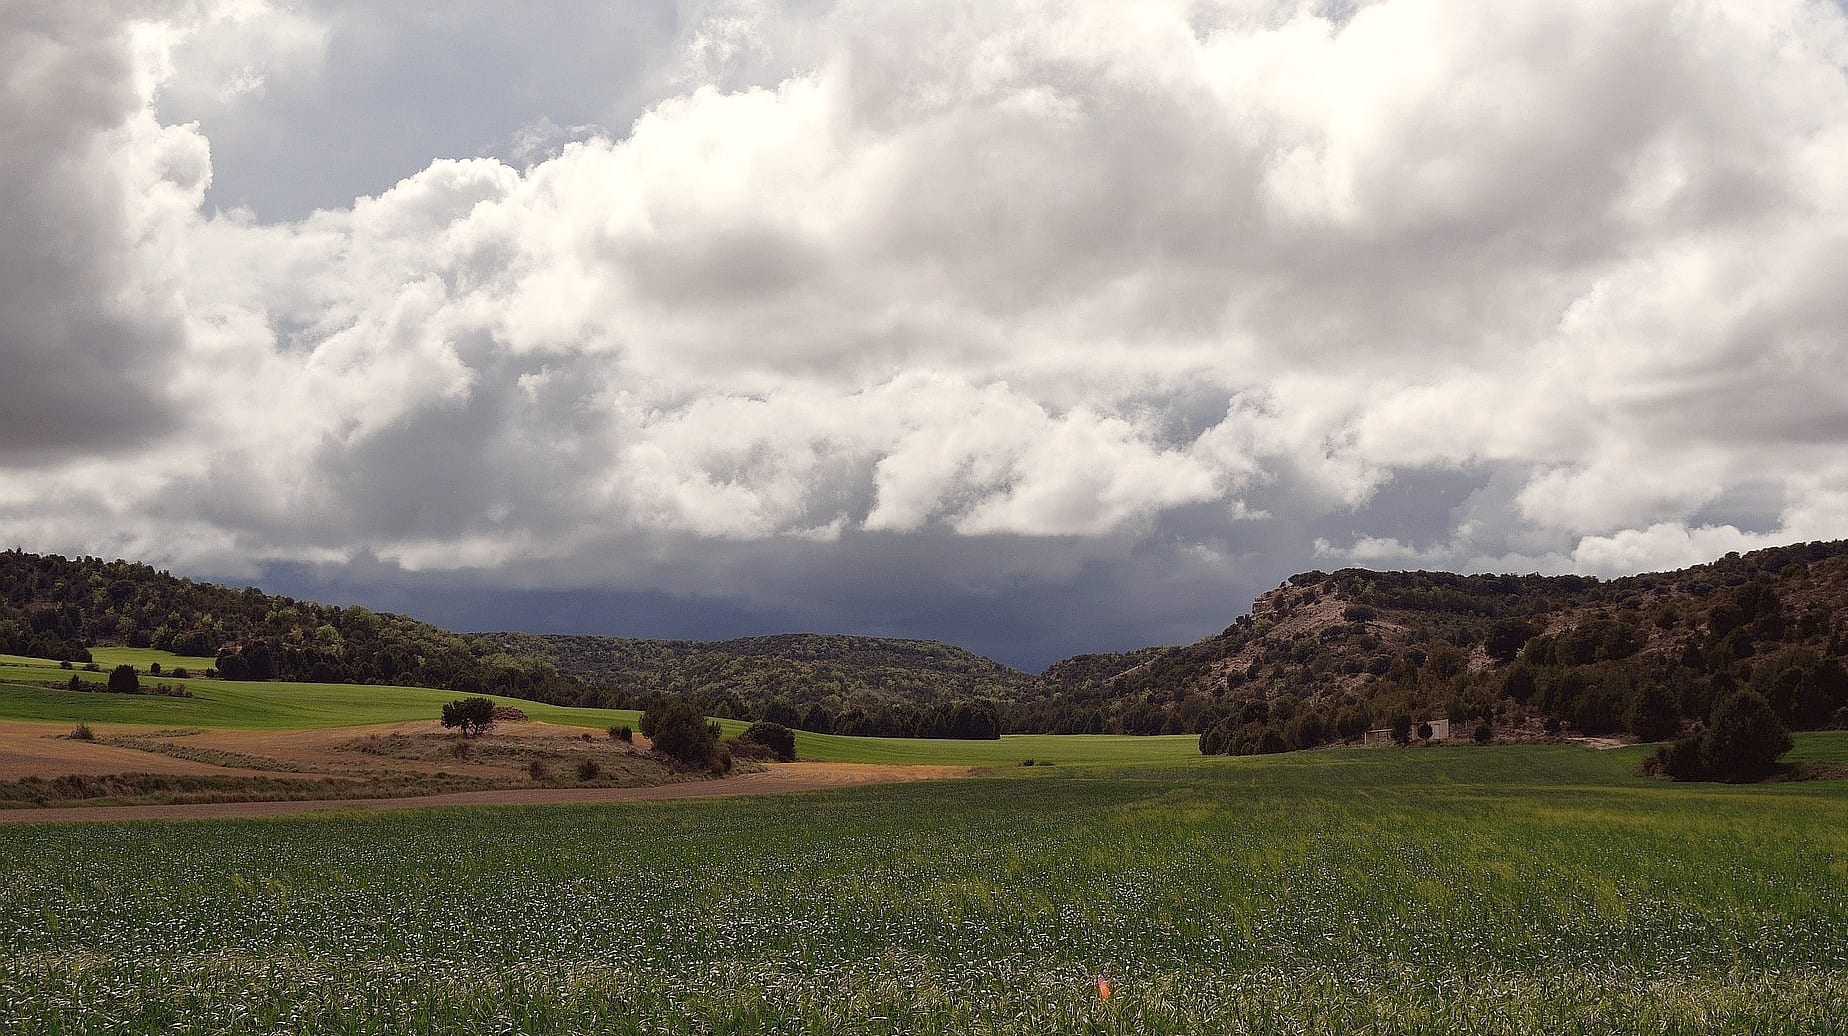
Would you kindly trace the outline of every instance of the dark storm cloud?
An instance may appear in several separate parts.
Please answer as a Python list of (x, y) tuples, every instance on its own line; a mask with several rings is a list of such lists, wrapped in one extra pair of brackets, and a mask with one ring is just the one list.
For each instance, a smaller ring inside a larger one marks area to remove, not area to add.
[[(29, 1), (0, 7), (0, 12), (0, 182), (0, 385), (0, 463), (37, 465), (83, 452), (121, 449), (166, 430), (173, 417), (164, 384), (183, 342), (179, 301), (161, 275), (141, 268), (142, 250), (166, 236), (161, 194), (187, 195), (202, 189), (209, 172), (202, 141), (183, 133), (165, 134), (141, 117), (144, 100), (133, 87), (131, 43), (120, 19), (140, 5), (39, 3)], [(140, 205), (129, 204), (124, 191), (149, 192)]]

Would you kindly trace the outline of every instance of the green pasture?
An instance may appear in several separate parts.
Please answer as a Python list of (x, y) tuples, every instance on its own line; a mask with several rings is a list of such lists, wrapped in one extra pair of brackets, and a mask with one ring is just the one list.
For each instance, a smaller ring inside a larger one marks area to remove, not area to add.
[[(206, 669), (216, 667), (216, 658), (201, 656), (185, 656), (149, 648), (109, 647), (98, 647), (91, 650), (93, 662), (105, 671), (122, 664), (128, 664), (145, 673), (152, 663), (159, 663), (164, 671), (170, 671), (176, 667), (189, 669), (192, 673), (203, 673)], [(14, 655), (0, 654), (0, 664), (38, 668), (59, 669), (61, 664), (55, 661)], [(81, 670), (83, 664), (73, 664)]]
[[(65, 690), (24, 685), (22, 681), (67, 678), (68, 672), (51, 674), (0, 664), (0, 719), (252, 729), (297, 729), (384, 723), (438, 718), (443, 704), (463, 696), (457, 692), (428, 688), (287, 682), (239, 682), (196, 679), (142, 678), (144, 684), (159, 682), (188, 689), (192, 698), (149, 694), (125, 695)], [(615, 724), (635, 724), (639, 714), (631, 710), (575, 709), (485, 694), (494, 701), (517, 706), (535, 720), (601, 729)], [(89, 680), (99, 681), (97, 674), (80, 674)]]
[(1006, 735), (999, 739), (981, 741), (933, 739), (875, 738), (796, 732), (798, 756), (819, 761), (984, 766), (1018, 765), (1029, 760), (1045, 764), (1172, 763), (1200, 760), (1197, 736), (1067, 735), (1032, 734)]
[[(752, 799), (312, 816), (266, 820), (0, 826), (0, 1031), (43, 1033), (301, 1034), (588, 1033), (1014, 1034), (1345, 1033), (1804, 1034), (1848, 1032), (1848, 783), (1677, 786), (1632, 775), (1643, 750), (1604, 752), (1568, 747), (1332, 751), (1165, 766), (1017, 768), (981, 778)], [(1800, 750), (1838, 752), (1843, 735), (1809, 736)]]
[[(143, 682), (185, 687), (193, 697), (75, 692), (33, 685), (66, 680), (72, 674), (45, 660), (0, 656), (0, 719), (71, 723), (217, 727), (240, 729), (300, 729), (396, 722), (437, 718), (443, 704), (460, 696), (456, 691), (411, 687), (287, 682), (246, 682), (142, 676)], [(818, 761), (989, 766), (1019, 764), (1027, 760), (1056, 764), (1171, 762), (1198, 758), (1196, 737), (1138, 737), (1118, 735), (1011, 735), (996, 741), (872, 738), (797, 732), (798, 755)], [(640, 714), (632, 710), (571, 708), (490, 695), (495, 701), (517, 706), (537, 721), (602, 730), (616, 724), (636, 725)], [(161, 660), (164, 669), (185, 663), (179, 656), (143, 657), (139, 664)], [(747, 723), (722, 719), (726, 735), (736, 735)], [(78, 672), (85, 681), (102, 682), (104, 675)]]

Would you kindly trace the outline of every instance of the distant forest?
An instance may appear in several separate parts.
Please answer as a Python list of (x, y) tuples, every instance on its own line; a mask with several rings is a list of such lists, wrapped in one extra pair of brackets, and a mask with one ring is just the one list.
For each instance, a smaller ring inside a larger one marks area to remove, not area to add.
[(1224, 631), (1191, 645), (1072, 657), (1034, 676), (952, 646), (932, 642), (829, 635), (786, 635), (702, 642), (507, 633), (457, 634), (397, 615), (317, 604), (181, 579), (139, 563), (0, 552), (0, 652), (85, 662), (93, 645), (129, 645), (209, 658), (224, 678), (422, 685), (567, 704), (640, 708), (663, 696), (687, 698), (709, 715), (776, 722), (808, 730), (882, 736), (993, 737), (1003, 732), (1196, 733), (1209, 751), (1272, 751), (1349, 741), (1369, 729), (1447, 718), (1464, 733), (1484, 725), (1495, 737), (1632, 733), (1655, 740), (1700, 724), (1717, 696), (1741, 687), (1759, 690), (1793, 730), (1848, 724), (1848, 541), (1765, 549), (1681, 571), (1612, 579), (1348, 570), (1302, 573), (1269, 593)]

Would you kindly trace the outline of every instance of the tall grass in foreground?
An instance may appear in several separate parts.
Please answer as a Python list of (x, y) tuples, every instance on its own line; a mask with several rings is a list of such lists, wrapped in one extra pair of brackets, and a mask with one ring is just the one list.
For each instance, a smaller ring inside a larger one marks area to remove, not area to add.
[[(1624, 776), (1632, 758), (1570, 750), (1499, 749), (1437, 752), (1348, 752), (1112, 772), (1062, 767), (1004, 779), (887, 787), (774, 799), (229, 822), (0, 828), (0, 1031), (40, 1033), (1558, 1033), (1848, 1032), (1848, 789), (1837, 783), (1733, 788), (1656, 785)], [(1111, 1000), (1098, 999), (1096, 975), (1112, 978)]]

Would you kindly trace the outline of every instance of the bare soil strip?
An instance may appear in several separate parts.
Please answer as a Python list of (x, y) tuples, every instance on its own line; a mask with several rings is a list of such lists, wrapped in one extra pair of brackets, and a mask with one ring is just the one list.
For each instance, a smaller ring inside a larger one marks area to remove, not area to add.
[(871, 784), (966, 777), (974, 770), (969, 767), (797, 762), (769, 765), (766, 771), (721, 779), (629, 788), (533, 788), (446, 793), (406, 798), (296, 800), (145, 805), (55, 807), (0, 810), (0, 824), (53, 822), (206, 819), (278, 816), (333, 811), (381, 811), (440, 807), (602, 803), (776, 794)]

